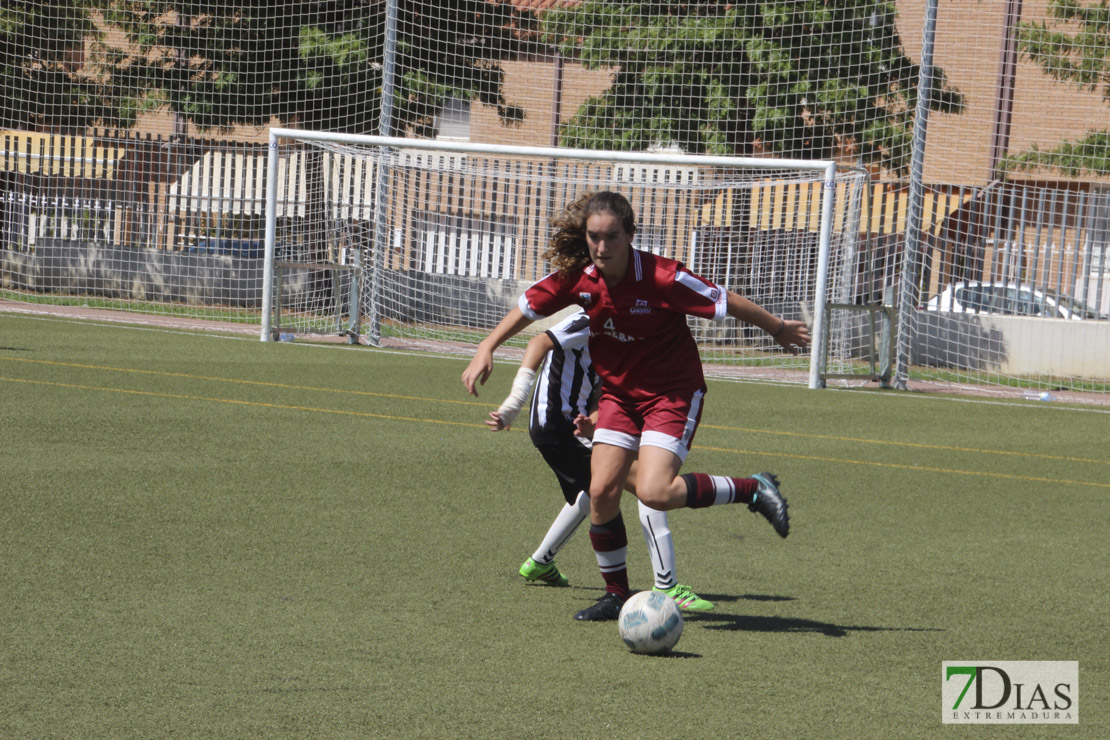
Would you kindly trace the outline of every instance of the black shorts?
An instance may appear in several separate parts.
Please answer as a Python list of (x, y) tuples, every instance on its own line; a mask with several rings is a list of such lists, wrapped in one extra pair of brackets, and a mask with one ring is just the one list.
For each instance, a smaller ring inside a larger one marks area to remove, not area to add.
[(577, 437), (568, 435), (555, 441), (536, 442), (536, 447), (558, 479), (564, 496), (568, 504), (573, 504), (581, 491), (589, 492), (591, 477), (591, 448), (581, 443)]

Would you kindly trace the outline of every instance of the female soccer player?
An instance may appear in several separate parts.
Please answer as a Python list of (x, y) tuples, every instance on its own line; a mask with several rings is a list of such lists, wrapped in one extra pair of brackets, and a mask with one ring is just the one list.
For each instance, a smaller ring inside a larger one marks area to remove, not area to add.
[[(636, 217), (628, 200), (618, 193), (604, 191), (578, 198), (554, 222), (556, 230), (545, 256), (558, 270), (532, 285), (481, 344), (461, 377), (465, 388), (473, 395), (492, 373), (494, 350), (533, 321), (576, 303), (590, 316), (590, 351), (603, 387), (591, 461), (591, 541), (600, 561), (628, 545), (618, 501), (633, 460), (639, 459), (635, 495), (652, 509), (698, 508), (728, 503), (745, 503), (768, 519), (780, 537), (789, 534), (787, 503), (779, 492), (777, 478), (768, 472), (742, 478), (692, 473), (679, 475), (699, 422), (706, 388), (698, 351), (686, 321), (687, 314), (722, 321), (727, 316), (758, 326), (794, 354), (811, 341), (805, 322), (781, 319), (750, 301), (689, 272), (681, 263), (632, 248)], [(584, 620), (615, 619), (630, 592), (625, 568), (603, 572), (608, 592), (594, 605), (575, 616)]]
[[(568, 581), (555, 564), (553, 559), (589, 514), (590, 458), (595, 419), (590, 416), (600, 390), (600, 380), (594, 371), (589, 352), (589, 317), (580, 310), (529, 341), (510, 393), (497, 410), (490, 412), (486, 423), (494, 432), (510, 428), (535, 385), (529, 418), (529, 430), (533, 443), (558, 479), (566, 502), (547, 531), (538, 548), (520, 567), (520, 574), (529, 581), (541, 581), (556, 586), (566, 586)], [(654, 572), (654, 589), (672, 597), (684, 612), (712, 611), (714, 605), (677, 581), (674, 547), (667, 514), (650, 508), (638, 501), (639, 518)], [(610, 554), (599, 565), (603, 572), (610, 567), (624, 568), (624, 552)], [(625, 487), (634, 492), (631, 475)]]

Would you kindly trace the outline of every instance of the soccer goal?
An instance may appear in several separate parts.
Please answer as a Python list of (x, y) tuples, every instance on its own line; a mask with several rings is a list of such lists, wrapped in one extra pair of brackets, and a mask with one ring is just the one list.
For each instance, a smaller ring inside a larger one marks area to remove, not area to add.
[(752, 327), (690, 319), (710, 375), (824, 384), (826, 377), (845, 376), (868, 361), (859, 352), (861, 319), (853, 312), (826, 317), (826, 305), (853, 304), (857, 285), (860, 196), (868, 179), (865, 172), (840, 168), (833, 162), (542, 148), (336, 134), (272, 128), (268, 170), (262, 340), (269, 341), (287, 331), (337, 333), (378, 346), (417, 348), (468, 354), (511, 307), (524, 289), (551, 271), (542, 256), (548, 244), (551, 217), (585, 191), (616, 190), (627, 196), (638, 214), (635, 247), (682, 261), (693, 271), (788, 318), (806, 319), (813, 327), (816, 350), (800, 358), (781, 351), (765, 333)]

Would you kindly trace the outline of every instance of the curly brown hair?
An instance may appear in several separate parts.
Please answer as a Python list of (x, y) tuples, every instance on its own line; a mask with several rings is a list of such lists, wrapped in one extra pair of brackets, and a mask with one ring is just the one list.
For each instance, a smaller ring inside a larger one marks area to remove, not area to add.
[(635, 214), (628, 200), (621, 194), (611, 191), (585, 192), (565, 207), (563, 211), (550, 220), (555, 230), (543, 255), (559, 272), (565, 275), (581, 270), (588, 266), (591, 262), (586, 236), (586, 222), (591, 215), (602, 212), (611, 214), (620, 220), (626, 232), (633, 235), (636, 231)]

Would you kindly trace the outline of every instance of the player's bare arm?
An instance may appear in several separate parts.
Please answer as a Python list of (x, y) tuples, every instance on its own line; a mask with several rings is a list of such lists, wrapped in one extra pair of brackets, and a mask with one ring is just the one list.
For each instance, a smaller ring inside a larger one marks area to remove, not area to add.
[(495, 350), (530, 324), (532, 320), (526, 317), (518, 307), (514, 307), (501, 321), (487, 337), (480, 342), (473, 358), (462, 374), (462, 383), (469, 394), (478, 397), (477, 385), (484, 385), (493, 370), (493, 354)]
[(803, 321), (789, 320), (776, 316), (752, 301), (731, 291), (727, 291), (727, 314), (736, 319), (757, 326), (769, 334), (780, 345), (795, 355), (810, 344), (811, 339), (808, 326)]

